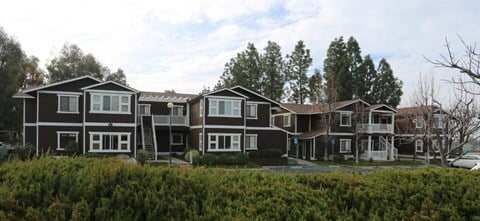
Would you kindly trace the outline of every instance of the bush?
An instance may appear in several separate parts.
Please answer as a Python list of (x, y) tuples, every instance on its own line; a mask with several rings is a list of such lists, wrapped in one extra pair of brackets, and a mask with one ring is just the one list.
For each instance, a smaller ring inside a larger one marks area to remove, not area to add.
[(139, 149), (141, 150), (138, 150), (137, 155), (137, 162), (141, 164), (142, 165), (144, 165), (146, 162), (148, 158), (149, 153), (147, 153), (149, 152), (143, 149)]
[(238, 153), (234, 155), (230, 155), (223, 153), (219, 155), (209, 154), (208, 153), (202, 156), (198, 156), (194, 158), (194, 164), (201, 165), (211, 166), (212, 165), (245, 165), (249, 163), (249, 159), (248, 155), (242, 153)]
[(280, 158), (283, 154), (281, 150), (279, 149), (262, 149), (260, 150), (249, 152), (249, 156), (252, 158)]
[(17, 159), (24, 160), (31, 159), (35, 154), (35, 148), (34, 146), (30, 144), (25, 144), (27, 145), (17, 145), (13, 147), (12, 151), (10, 156)]
[(187, 150), (189, 151), (185, 151), (184, 155), (184, 159), (188, 162), (190, 162), (190, 155), (192, 155), (192, 159), (196, 158), (196, 157), (200, 156), (200, 154), (198, 150), (192, 149)]

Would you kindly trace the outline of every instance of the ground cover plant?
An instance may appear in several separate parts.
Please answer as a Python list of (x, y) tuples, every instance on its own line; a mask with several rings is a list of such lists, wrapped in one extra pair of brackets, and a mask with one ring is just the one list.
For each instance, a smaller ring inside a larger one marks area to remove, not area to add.
[(145, 165), (133, 165), (114, 158), (101, 159), (80, 157), (71, 157), (59, 159), (44, 158), (27, 161), (7, 161), (0, 166), (0, 220), (233, 220), (418, 220), (480, 220), (480, 189), (477, 185), (480, 181), (480, 173), (466, 170), (442, 168), (438, 169), (400, 170), (383, 170), (363, 175), (343, 173), (301, 174), (279, 174), (260, 171), (238, 170), (199, 167), (195, 168), (157, 167)]

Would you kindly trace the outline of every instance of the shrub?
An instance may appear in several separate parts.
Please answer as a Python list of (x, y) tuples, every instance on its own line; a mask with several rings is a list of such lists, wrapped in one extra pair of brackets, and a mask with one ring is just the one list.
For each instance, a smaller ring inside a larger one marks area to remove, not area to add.
[(138, 149), (137, 156), (137, 162), (141, 164), (142, 165), (144, 165), (146, 162), (148, 158), (149, 153), (147, 153), (149, 152), (143, 149), (139, 150)]
[(185, 152), (184, 155), (184, 159), (188, 162), (190, 162), (190, 154), (192, 157), (192, 159), (197, 158), (199, 155), (200, 157), (200, 155), (199, 151), (194, 149), (190, 149), (190, 150)]
[(233, 156), (232, 161), (233, 163), (231, 164), (240, 165), (245, 165), (249, 163), (249, 156), (246, 154), (242, 153), (238, 153)]
[(31, 159), (35, 154), (35, 148), (34, 146), (30, 144), (25, 144), (27, 145), (17, 145), (13, 148), (11, 153), (11, 157), (16, 158), (22, 160)]
[(280, 158), (282, 155), (283, 154), (281, 150), (279, 149), (260, 149), (262, 150), (253, 151), (249, 153), (251, 158)]

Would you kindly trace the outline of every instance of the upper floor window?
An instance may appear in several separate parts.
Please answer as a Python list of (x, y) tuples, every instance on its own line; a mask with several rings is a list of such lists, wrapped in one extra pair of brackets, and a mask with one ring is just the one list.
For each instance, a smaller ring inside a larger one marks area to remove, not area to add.
[(151, 105), (149, 104), (140, 104), (139, 107), (139, 114), (142, 115), (149, 116), (151, 114), (150, 109)]
[(72, 95), (58, 95), (58, 108), (57, 113), (79, 113), (78, 108), (78, 97), (80, 96)]
[(416, 118), (418, 119), (414, 119), (415, 127), (416, 128), (423, 128), (424, 124), (424, 122), (422, 118)]
[(342, 112), (341, 114), (340, 112), (340, 126), (351, 126), (351, 113), (346, 112)]
[(284, 123), (284, 127), (290, 127), (291, 125), (291, 115), (289, 114), (285, 115), (284, 114), (283, 121), (284, 119), (283, 125)]
[(130, 95), (126, 95), (104, 94), (92, 94), (91, 97), (91, 112), (98, 113), (125, 113), (129, 114), (130, 112)]
[(209, 102), (209, 116), (216, 116), (237, 117), (241, 117), (240, 112), (240, 105), (241, 101), (239, 100), (234, 100), (214, 99), (210, 99)]
[(416, 140), (415, 143), (415, 151), (418, 152), (423, 152), (423, 141), (421, 140)]
[(435, 128), (443, 128), (443, 116), (439, 114), (435, 114), (433, 120), (434, 118), (434, 124)]
[(172, 115), (175, 116), (183, 116), (183, 106), (174, 106), (172, 109)]
[(257, 104), (247, 104), (246, 109), (246, 117), (249, 118), (255, 118), (256, 120), (257, 116)]

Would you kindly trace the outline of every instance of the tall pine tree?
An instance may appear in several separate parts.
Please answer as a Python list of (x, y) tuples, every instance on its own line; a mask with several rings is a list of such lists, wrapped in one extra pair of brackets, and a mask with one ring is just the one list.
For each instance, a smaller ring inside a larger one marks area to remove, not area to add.
[[(348, 70), (350, 74), (346, 75), (349, 78), (350, 82), (346, 82), (345, 92), (348, 93), (346, 96), (351, 97), (364, 98), (366, 91), (365, 84), (366, 86), (365, 79), (365, 74), (366, 72), (363, 65), (363, 60), (361, 54), (361, 50), (357, 41), (352, 37), (350, 37), (347, 43), (347, 50)], [(350, 89), (352, 90), (347, 90), (347, 88)]]
[(308, 96), (311, 103), (322, 103), (320, 102), (324, 97), (324, 93), (323, 82), (321, 73), (319, 69), (315, 69), (313, 75), (310, 77), (309, 82), (309, 91)]
[(261, 56), (262, 68), (263, 71), (262, 82), (261, 81), (263, 95), (270, 98), (274, 100), (280, 100), (283, 94), (283, 90), (285, 83), (284, 63), (281, 52), (281, 47), (277, 43), (272, 41), (268, 41), (267, 45), (264, 50), (265, 50), (264, 54)]
[(292, 92), (292, 97), (291, 95), (288, 100), (299, 104), (304, 104), (308, 95), (308, 79), (307, 74), (308, 70), (311, 65), (313, 60), (310, 56), (310, 50), (306, 48), (304, 43), (300, 40), (295, 47), (295, 48), (291, 55), (287, 55), (287, 59), (286, 70), (287, 78), (290, 83), (290, 88)]
[(374, 101), (373, 103), (380, 103), (388, 105), (394, 108), (396, 108), (400, 101), (402, 94), (403, 94), (402, 90), (403, 82), (394, 76), (390, 66), (384, 57), (379, 63), (377, 71), (377, 77), (373, 84), (372, 97)]
[[(336, 101), (347, 100), (351, 99), (351, 85), (348, 85), (348, 82), (351, 82), (351, 74), (349, 73), (348, 66), (347, 47), (341, 36), (339, 39), (335, 38), (331, 43), (327, 51), (327, 56), (324, 62), (324, 74), (326, 81), (326, 93), (328, 101), (332, 102)], [(350, 87), (350, 92), (345, 89), (346, 87)]]
[[(359, 85), (357, 90), (358, 92), (358, 96), (363, 99), (369, 103), (376, 103), (374, 98), (371, 97), (374, 96), (373, 85), (376, 79), (377, 74), (374, 62), (373, 61), (370, 56), (371, 55), (368, 55), (364, 57), (363, 64), (363, 74), (354, 79), (354, 83), (355, 81)], [(360, 81), (362, 85), (361, 85), (356, 81)], [(360, 79), (359, 78), (364, 78), (362, 79), (364, 80)]]

